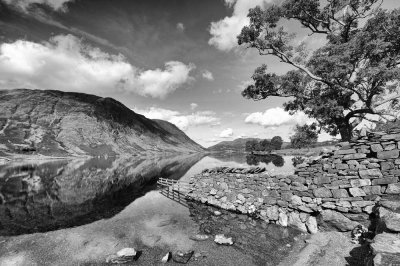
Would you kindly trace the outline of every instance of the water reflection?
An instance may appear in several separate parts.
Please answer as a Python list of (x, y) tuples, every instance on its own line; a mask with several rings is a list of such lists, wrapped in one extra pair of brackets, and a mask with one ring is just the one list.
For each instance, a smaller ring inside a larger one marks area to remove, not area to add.
[(161, 176), (173, 179), (179, 179), (197, 162), (204, 156), (200, 155), (183, 155), (174, 157), (130, 159), (124, 158), (97, 158), (89, 160), (82, 160), (47, 162), (16, 163), (0, 166), (0, 235), (14, 235), (52, 230), (85, 224), (97, 220), (114, 216), (135, 199), (156, 188), (156, 179)]
[(282, 167), (285, 163), (285, 162), (282, 156), (276, 154), (260, 155), (256, 155), (250, 154), (246, 156), (246, 160), (247, 164), (252, 165), (259, 165), (261, 161), (262, 162), (268, 165), (268, 164), (272, 162), (273, 165), (277, 167)]

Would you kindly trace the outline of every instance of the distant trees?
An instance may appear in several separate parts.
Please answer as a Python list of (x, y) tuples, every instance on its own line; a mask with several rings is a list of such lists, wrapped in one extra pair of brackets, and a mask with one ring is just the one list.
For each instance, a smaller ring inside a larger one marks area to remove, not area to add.
[(277, 167), (281, 167), (283, 166), (285, 162), (282, 156), (276, 154), (260, 155), (255, 155), (251, 154), (246, 156), (246, 160), (247, 164), (256, 166), (260, 164), (260, 163), (264, 163), (268, 165), (268, 164), (272, 162), (273, 165)]
[(314, 124), (308, 125), (306, 124), (302, 126), (298, 125), (296, 125), (296, 126), (294, 135), (290, 137), (291, 143), (291, 147), (294, 148), (301, 148), (308, 147), (312, 144), (317, 142), (318, 138), (318, 134), (316, 130), (316, 125)]
[(282, 138), (279, 136), (274, 136), (271, 140), (265, 139), (264, 139), (260, 141), (254, 140), (250, 140), (246, 142), (246, 151), (250, 152), (255, 151), (268, 151), (277, 150), (281, 149), (283, 142)]

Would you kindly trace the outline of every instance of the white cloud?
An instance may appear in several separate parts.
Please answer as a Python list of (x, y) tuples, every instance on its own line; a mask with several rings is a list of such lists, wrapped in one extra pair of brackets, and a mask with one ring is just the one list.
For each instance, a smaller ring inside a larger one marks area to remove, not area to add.
[(233, 136), (233, 130), (232, 128), (228, 128), (224, 130), (219, 134), (219, 137), (224, 138), (229, 138)]
[(47, 5), (57, 11), (66, 11), (66, 5), (64, 5), (68, 2), (72, 2), (75, 0), (2, 0), (6, 3), (15, 7), (20, 8), (25, 11), (33, 4), (42, 4)]
[(132, 65), (121, 55), (112, 55), (104, 52), (97, 48), (86, 45), (73, 35), (59, 35), (52, 38), (48, 42), (38, 43), (22, 40), (18, 40), (12, 43), (1, 43), (0, 48), (0, 82), (2, 88), (11, 89), (19, 87), (35, 89), (55, 89), (67, 91), (75, 91), (99, 94), (117, 90), (136, 93), (140, 95), (162, 98), (193, 80), (189, 73), (196, 67), (192, 64), (186, 65), (180, 62), (174, 61), (165, 63), (165, 69), (142, 70)]
[(185, 31), (185, 27), (183, 23), (177, 23), (176, 27), (178, 31), (183, 32)]
[(198, 106), (198, 104), (196, 103), (192, 103), (190, 104), (191, 110), (192, 110), (196, 109)]
[(160, 108), (152, 107), (146, 110), (137, 109), (133, 109), (134, 111), (147, 117), (151, 119), (158, 119), (165, 120), (175, 125), (182, 130), (186, 131), (189, 127), (203, 125), (215, 126), (220, 124), (220, 120), (213, 111), (200, 111), (190, 114), (183, 114), (177, 111)]
[(227, 51), (232, 49), (237, 46), (237, 36), (240, 34), (241, 30), (244, 26), (249, 24), (249, 18), (247, 17), (249, 9), (258, 6), (262, 6), (266, 3), (272, 2), (270, 0), (225, 0), (225, 3), (229, 6), (233, 7), (233, 12), (232, 16), (222, 19), (216, 22), (212, 22), (209, 31), (212, 36), (209, 40), (209, 44), (214, 46), (220, 50)]
[(209, 70), (204, 70), (202, 74), (202, 77), (207, 80), (211, 81), (215, 79), (214, 78), (212, 72), (208, 71)]
[(304, 124), (312, 121), (312, 119), (308, 118), (303, 112), (299, 112), (293, 115), (291, 115), (282, 108), (278, 107), (266, 110), (263, 114), (262, 112), (257, 112), (249, 114), (245, 119), (245, 123), (261, 125), (265, 127), (273, 127), (275, 130), (277, 126), (286, 125)]
[(188, 83), (194, 80), (190, 75), (190, 72), (196, 67), (192, 64), (186, 65), (180, 62), (176, 61), (173, 61), (165, 63), (165, 70), (160, 69), (150, 70), (145, 71), (141, 73), (137, 76), (137, 79), (139, 87), (138, 93), (144, 96), (149, 96), (161, 98), (165, 98), (166, 95), (174, 91), (184, 84)]

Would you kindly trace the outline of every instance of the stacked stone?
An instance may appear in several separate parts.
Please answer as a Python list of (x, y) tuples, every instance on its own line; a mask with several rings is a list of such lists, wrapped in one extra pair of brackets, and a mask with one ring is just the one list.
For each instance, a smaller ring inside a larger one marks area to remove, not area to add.
[(334, 221), (333, 226), (342, 231), (353, 229), (361, 218), (367, 219), (373, 208), (376, 204), (389, 195), (400, 194), (400, 161), (399, 157), (400, 143), (400, 133), (366, 133), (351, 142), (343, 142), (339, 144), (336, 151), (326, 154), (315, 160), (298, 166), (294, 175), (286, 176), (271, 176), (264, 172), (225, 169), (205, 171), (201, 174), (192, 178), (193, 190), (188, 196), (193, 199), (229, 210), (256, 215), (267, 221), (278, 223), (284, 226), (292, 225), (304, 231), (313, 231), (316, 226), (315, 216), (321, 213), (321, 221)]

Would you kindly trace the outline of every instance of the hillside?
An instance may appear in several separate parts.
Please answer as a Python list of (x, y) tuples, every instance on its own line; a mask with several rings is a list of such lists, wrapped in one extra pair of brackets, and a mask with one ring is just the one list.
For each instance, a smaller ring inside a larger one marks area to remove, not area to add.
[(245, 151), (245, 146), (247, 141), (254, 140), (260, 141), (259, 140), (261, 139), (255, 138), (240, 138), (230, 141), (223, 141), (219, 143), (208, 148), (207, 149), (207, 150), (216, 152), (231, 151)]
[(152, 153), (173, 153), (180, 152), (187, 153), (200, 152), (205, 149), (192, 140), (175, 126), (165, 121), (148, 119), (134, 112), (119, 102), (111, 98), (104, 98), (87, 94), (56, 91), (49, 91), (18, 89), (19, 90), (0, 91), (0, 155), (21, 154), (38, 154), (52, 156), (91, 156), (106, 155), (110, 156), (119, 155), (140, 155)]

